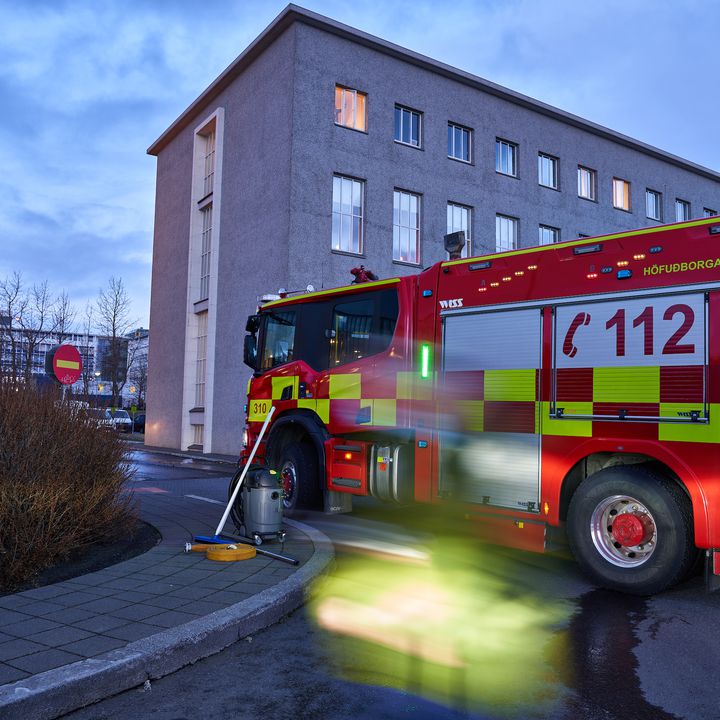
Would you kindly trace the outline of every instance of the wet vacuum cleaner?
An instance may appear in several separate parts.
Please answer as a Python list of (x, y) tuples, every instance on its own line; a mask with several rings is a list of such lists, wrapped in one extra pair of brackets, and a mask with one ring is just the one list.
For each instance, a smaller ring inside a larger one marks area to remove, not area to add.
[[(255, 454), (275, 409), (271, 407), (246, 464), (232, 479), (229, 501), (213, 536), (195, 536), (195, 542), (206, 544), (227, 544), (229, 540), (257, 546), (272, 535), (280, 541), (284, 541), (285, 534), (282, 528), (282, 491), (277, 474), (263, 467), (251, 465)], [(252, 533), (252, 538), (227, 534), (222, 531), (230, 514), (235, 508), (237, 500), (240, 509), (233, 512), (235, 523), (245, 527), (245, 533)], [(258, 553), (296, 565), (300, 562), (290, 557), (256, 548)], [(244, 486), (245, 477), (252, 472), (250, 481)], [(242, 490), (242, 494), (238, 502), (238, 496)], [(238, 524), (238, 515), (242, 521)]]

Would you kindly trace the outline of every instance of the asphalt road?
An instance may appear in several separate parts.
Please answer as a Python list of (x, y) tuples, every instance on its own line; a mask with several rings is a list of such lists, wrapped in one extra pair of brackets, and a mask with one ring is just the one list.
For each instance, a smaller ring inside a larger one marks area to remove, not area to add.
[[(368, 500), (357, 504), (353, 515), (328, 517), (309, 513), (299, 518), (325, 531), (341, 548), (335, 573), (317, 589), (310, 605), (252, 638), (170, 676), (66, 716), (73, 720), (120, 718), (186, 719), (347, 718), (549, 718), (555, 720), (665, 720), (669, 718), (708, 720), (719, 718), (720, 594), (706, 595), (700, 576), (652, 599), (632, 598), (596, 589), (580, 574), (571, 559), (484, 548), (476, 553), (453, 527), (445, 540), (436, 518), (426, 524), (402, 508), (386, 508)], [(141, 452), (134, 453), (136, 481), (198, 498), (196, 502), (223, 501), (231, 471), (226, 467)], [(391, 631), (399, 611), (414, 620), (410, 646)], [(454, 607), (447, 625), (438, 624), (448, 605)], [(425, 568), (424, 553), (435, 557), (431, 575)]]

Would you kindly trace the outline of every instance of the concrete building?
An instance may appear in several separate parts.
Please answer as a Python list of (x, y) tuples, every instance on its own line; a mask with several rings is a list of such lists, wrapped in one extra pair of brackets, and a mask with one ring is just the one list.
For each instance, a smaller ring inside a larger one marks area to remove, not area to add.
[(205, 452), (237, 453), (240, 447), (248, 371), (241, 359), (245, 317), (254, 311), (258, 296), (279, 289), (302, 290), (311, 282), (317, 289), (350, 283), (350, 269), (362, 263), (382, 278), (408, 274), (444, 258), (443, 234), (465, 228), (474, 254), (715, 214), (720, 207), (720, 174), (503, 87), (300, 8), (290, 5), (188, 108), (147, 151), (158, 158), (151, 313), (147, 443), (160, 446), (201, 448)]

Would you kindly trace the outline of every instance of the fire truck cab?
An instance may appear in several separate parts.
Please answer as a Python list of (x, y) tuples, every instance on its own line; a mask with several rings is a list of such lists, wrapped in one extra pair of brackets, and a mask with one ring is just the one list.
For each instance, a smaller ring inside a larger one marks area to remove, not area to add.
[(543, 551), (562, 528), (579, 563), (600, 585), (638, 594), (657, 593), (684, 578), (704, 551), (709, 581), (720, 571), (720, 217), (478, 257), (440, 262), (418, 274), (283, 298), (266, 304), (248, 320), (244, 359), (255, 371), (248, 388), (247, 429), (251, 445), (272, 406), (276, 409), (259, 454), (283, 475), (287, 512), (299, 507), (322, 507), (328, 512), (349, 512), (353, 496), (371, 495), (394, 502), (441, 502), (449, 496), (463, 500), (486, 537), (498, 544)]

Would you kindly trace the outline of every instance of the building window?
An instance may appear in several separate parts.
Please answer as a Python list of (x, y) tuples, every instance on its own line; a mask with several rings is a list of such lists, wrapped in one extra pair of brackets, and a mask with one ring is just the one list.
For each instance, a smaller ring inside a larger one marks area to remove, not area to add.
[(208, 205), (201, 210), (202, 223), (201, 238), (200, 288), (200, 301), (209, 297), (210, 272), (210, 267), (212, 240), (212, 215), (213, 205)]
[(201, 425), (193, 425), (193, 445), (197, 447), (202, 447), (204, 442), (204, 425), (200, 424)]
[(518, 219), (511, 217), (498, 214), (496, 217), (496, 250), (499, 252), (509, 251), (517, 248), (518, 230)]
[(453, 203), (448, 203), (447, 208), (447, 233), (452, 233), (458, 231), (464, 231), (466, 242), (461, 253), (461, 257), (471, 257), (471, 207)]
[(366, 94), (356, 90), (336, 85), (335, 92), (335, 124), (361, 131), (366, 131), (367, 127), (367, 119), (366, 114), (367, 98)]
[(361, 254), (363, 250), (363, 206), (364, 182), (346, 177), (335, 175), (333, 179), (332, 224), (332, 249), (355, 254)]
[(658, 221), (662, 221), (662, 193), (650, 189), (646, 189), (646, 214), (649, 219), (653, 219)]
[(630, 184), (628, 181), (618, 178), (613, 178), (613, 207), (626, 211), (631, 211), (631, 203)]
[(215, 152), (216, 138), (214, 129), (205, 137), (204, 160), (203, 185), (203, 197), (206, 197), (213, 192), (214, 186), (215, 160)]
[(396, 142), (409, 145), (416, 147), (420, 147), (421, 143), (421, 114), (413, 110), (396, 105), (395, 108), (395, 129), (394, 138)]
[(393, 260), (415, 264), (419, 263), (419, 245), (420, 223), (419, 209), (420, 205), (420, 196), (395, 189), (393, 201)]
[(558, 159), (554, 157), (541, 153), (538, 154), (538, 181), (540, 185), (554, 189), (558, 189)]
[(681, 222), (686, 221), (690, 219), (690, 202), (677, 198), (675, 202), (675, 214), (677, 222)]
[(539, 225), (539, 244), (544, 245), (556, 243), (560, 241), (560, 229), (551, 226)]
[(517, 176), (517, 151), (518, 147), (516, 144), (500, 139), (496, 139), (496, 171), (500, 173), (512, 176)]
[(448, 122), (448, 157), (466, 162), (470, 162), (471, 156), (471, 130), (467, 128)]
[(703, 211), (703, 217), (712, 217), (718, 215), (717, 211), (709, 208), (704, 208)]
[(195, 401), (194, 406), (198, 408), (203, 408), (205, 404), (206, 365), (207, 353), (208, 315), (206, 310), (205, 312), (197, 314), (196, 357)]
[(578, 196), (582, 198), (594, 201), (596, 200), (596, 171), (583, 166), (578, 166)]

